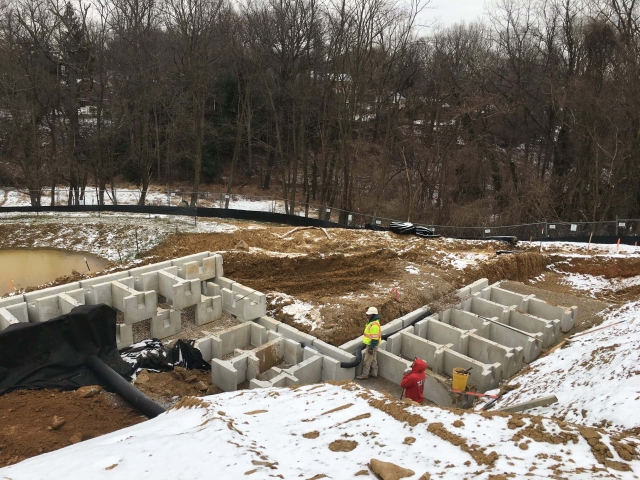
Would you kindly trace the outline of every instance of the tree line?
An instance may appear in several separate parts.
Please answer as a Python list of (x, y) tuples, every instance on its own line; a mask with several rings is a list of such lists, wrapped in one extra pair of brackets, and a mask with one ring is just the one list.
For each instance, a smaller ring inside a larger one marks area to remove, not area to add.
[(391, 0), (255, 0), (238, 4), (222, 0), (15, 0), (0, 10), (0, 183), (28, 190), (33, 206), (55, 203), (54, 188), (69, 188), (69, 204), (79, 204), (87, 188), (97, 188), (101, 204), (123, 178), (140, 185), (142, 205), (149, 186), (188, 181), (194, 206), (205, 184), (221, 180), (230, 193), (240, 177), (258, 183), (264, 190), (275, 189), (286, 201), (287, 212), (313, 205), (342, 209), (344, 220), (350, 211), (428, 223), (460, 225), (501, 224), (545, 220), (603, 220), (615, 217), (640, 217), (640, 6), (636, 0), (495, 0), (486, 22), (435, 28), (421, 24), (429, 17), (428, 0), (412, 0), (401, 5)]

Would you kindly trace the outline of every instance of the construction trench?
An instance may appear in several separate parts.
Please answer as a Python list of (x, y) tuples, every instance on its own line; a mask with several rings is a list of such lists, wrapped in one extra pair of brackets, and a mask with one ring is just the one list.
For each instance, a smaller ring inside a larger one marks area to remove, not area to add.
[[(220, 391), (228, 392), (243, 388), (289, 387), (328, 381), (352, 381), (361, 371), (362, 335), (337, 347), (268, 316), (266, 295), (225, 277), (222, 256), (211, 251), (196, 254), (111, 274), (0, 299), (0, 331), (14, 324), (47, 322), (84, 305), (107, 305), (118, 311), (122, 321), (116, 325), (117, 349), (125, 349), (134, 343), (133, 326), (145, 322), (150, 324), (148, 338), (164, 339), (181, 333), (182, 310), (194, 308), (196, 327), (204, 326), (221, 318), (225, 314), (232, 315), (240, 324), (197, 339), (195, 345), (211, 368), (211, 383)], [(469, 408), (473, 405), (474, 396), (452, 392), (450, 378), (454, 368), (470, 369), (467, 387), (469, 392), (484, 392), (497, 388), (502, 381), (510, 378), (554, 344), (576, 324), (577, 308), (553, 305), (530, 295), (522, 295), (500, 288), (500, 282), (490, 285), (487, 279), (480, 279), (456, 292), (458, 305), (432, 315), (427, 305), (382, 325), (383, 340), (378, 351), (378, 375), (392, 384), (399, 385), (404, 372), (418, 356), (429, 364), (423, 395), (429, 401), (443, 407)]]

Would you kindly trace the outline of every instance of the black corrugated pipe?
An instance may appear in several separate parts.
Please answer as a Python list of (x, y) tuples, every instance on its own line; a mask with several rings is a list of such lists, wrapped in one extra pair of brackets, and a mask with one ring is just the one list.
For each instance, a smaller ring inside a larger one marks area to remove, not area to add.
[(154, 418), (167, 410), (154, 402), (112, 369), (96, 355), (92, 355), (86, 358), (86, 364), (103, 382), (121, 396), (136, 409), (149, 418)]
[[(362, 359), (362, 350), (364, 350), (365, 346), (363, 343), (360, 347), (358, 347), (354, 353), (356, 357), (352, 362), (341, 362), (341, 368), (352, 368), (357, 367), (361, 363)], [(411, 326), (418, 321), (423, 319), (431, 315), (431, 311), (429, 310), (423, 314), (418, 316), (417, 318), (413, 320), (405, 327), (403, 329)], [(382, 336), (382, 339), (385, 340), (390, 336), (398, 332), (396, 331)]]

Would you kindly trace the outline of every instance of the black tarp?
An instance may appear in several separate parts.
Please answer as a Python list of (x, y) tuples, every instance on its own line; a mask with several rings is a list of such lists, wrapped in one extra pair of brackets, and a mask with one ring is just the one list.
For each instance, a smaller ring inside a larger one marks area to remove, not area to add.
[(19, 389), (39, 389), (48, 388), (62, 390), (74, 390), (82, 386), (101, 384), (97, 377), (85, 364), (85, 359), (91, 355), (96, 355), (117, 373), (127, 377), (132, 371), (132, 366), (121, 359), (117, 349), (115, 329), (116, 321), (116, 311), (107, 305), (87, 305), (74, 308), (70, 313), (42, 323), (21, 323), (13, 325), (0, 332), (0, 394)]

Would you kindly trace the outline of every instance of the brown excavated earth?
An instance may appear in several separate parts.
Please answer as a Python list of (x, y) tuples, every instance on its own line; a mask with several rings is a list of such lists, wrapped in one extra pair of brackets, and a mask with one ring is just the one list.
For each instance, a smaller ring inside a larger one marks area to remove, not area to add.
[[(254, 289), (270, 294), (283, 293), (319, 306), (323, 325), (312, 330), (315, 336), (334, 345), (340, 345), (361, 334), (364, 310), (371, 305), (377, 306), (383, 324), (427, 304), (433, 303), (465, 284), (486, 276), (492, 282), (502, 279), (525, 280), (543, 272), (547, 265), (547, 257), (534, 253), (498, 256), (493, 253), (501, 245), (495, 242), (467, 242), (424, 239), (381, 232), (342, 230), (328, 230), (329, 239), (320, 229), (300, 230), (281, 238), (293, 229), (289, 227), (258, 227), (261, 229), (243, 229), (230, 233), (171, 235), (148, 253), (155, 261), (206, 251), (220, 251), (224, 259), (225, 276)], [(442, 260), (449, 252), (485, 254), (489, 259), (480, 265), (459, 270), (450, 267)], [(294, 322), (293, 318), (281, 310), (287, 303), (273, 306), (272, 316), (303, 331), (310, 332), (311, 326)], [(405, 268), (410, 265), (418, 269), (419, 275), (409, 273)], [(398, 296), (391, 290), (398, 285)], [(243, 241), (241, 249), (235, 249)]]
[[(74, 392), (61, 392), (50, 390), (38, 391), (15, 391), (0, 396), (0, 467), (7, 466), (37, 455), (55, 450), (85, 440), (109, 433), (145, 421), (146, 417), (134, 410), (122, 399), (117, 395), (103, 391), (90, 398), (82, 398)], [(58, 429), (53, 430), (54, 416), (64, 419), (64, 424)]]
[[(320, 307), (323, 324), (312, 331), (315, 336), (335, 345), (339, 345), (361, 334), (365, 308), (372, 304), (379, 308), (383, 324), (428, 303), (436, 311), (449, 307), (457, 301), (451, 296), (455, 289), (485, 276), (492, 282), (503, 280), (505, 288), (522, 293), (535, 293), (539, 298), (565, 306), (577, 305), (579, 309), (577, 332), (602, 321), (598, 313), (609, 304), (551, 283), (534, 286), (524, 284), (543, 273), (550, 277), (547, 266), (558, 259), (531, 251), (499, 256), (492, 252), (504, 246), (495, 242), (469, 242), (427, 239), (370, 231), (328, 230), (329, 239), (322, 230), (300, 230), (283, 237), (293, 228), (253, 225), (235, 221), (240, 230), (232, 233), (170, 235), (154, 249), (143, 254), (141, 265), (208, 250), (221, 252), (224, 258), (225, 276), (268, 294), (270, 299), (280, 292)], [(0, 467), (70, 444), (72, 438), (91, 438), (145, 420), (115, 395), (103, 392), (92, 398), (77, 398), (72, 392), (22, 391), (0, 396)], [(167, 372), (148, 374), (148, 380), (136, 384), (148, 395), (166, 405), (188, 401), (189, 396), (202, 396), (210, 386), (210, 373), (196, 374), (197, 379)], [(640, 273), (640, 260), (625, 265), (626, 259), (612, 261), (595, 258), (568, 262), (563, 271), (624, 278)], [(406, 411), (409, 403), (370, 398), (371, 405), (413, 425), (425, 420)], [(446, 259), (448, 254), (483, 254), (486, 259), (462, 270), (454, 269)], [(283, 304), (269, 306), (271, 315), (302, 330), (310, 331), (310, 327), (296, 322), (282, 311)], [(494, 452), (472, 451), (478, 465), (491, 465), (497, 456)], [(202, 330), (213, 331), (230, 326), (234, 322), (226, 317), (220, 324), (204, 326)], [(48, 430), (55, 416), (64, 417), (67, 422), (58, 430)], [(58, 279), (46, 286), (61, 284), (88, 276), (79, 274)], [(429, 428), (448, 438), (454, 435), (432, 423)], [(187, 337), (194, 338), (203, 334), (200, 328), (187, 329)], [(419, 269), (419, 275), (408, 273), (407, 267)], [(391, 291), (394, 286), (398, 286), (398, 295)], [(241, 249), (236, 248), (241, 242), (245, 242)]]

